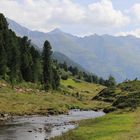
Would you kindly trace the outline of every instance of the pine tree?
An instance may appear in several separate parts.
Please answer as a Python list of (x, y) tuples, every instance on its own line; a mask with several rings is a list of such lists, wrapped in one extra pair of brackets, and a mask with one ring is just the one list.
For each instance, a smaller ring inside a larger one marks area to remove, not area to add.
[(52, 88), (52, 62), (51, 58), (52, 52), (51, 50), (52, 48), (49, 42), (46, 40), (44, 44), (42, 55), (43, 65), (43, 79), (45, 90), (50, 90), (48, 89)]
[(27, 37), (23, 37), (21, 40), (20, 45), (21, 45), (20, 49), (21, 55), (21, 63), (20, 67), (22, 75), (22, 78), (26, 81), (31, 81), (32, 77), (32, 62), (33, 64), (32, 59), (32, 57), (30, 53), (30, 39), (29, 41)]
[(7, 71), (8, 70), (7, 65), (7, 56), (5, 46), (5, 34), (8, 29), (8, 24), (5, 17), (4, 18), (3, 14), (0, 13), (0, 77), (4, 78), (5, 79), (6, 79)]
[(7, 60), (6, 53), (4, 47), (1, 43), (0, 41), (0, 74), (1, 78), (2, 78), (6, 80), (7, 68)]
[(32, 67), (31, 65), (32, 73), (32, 77), (31, 81), (33, 82), (37, 82), (41, 80), (41, 74), (42, 76), (41, 72), (42, 73), (41, 58), (39, 52), (32, 46), (31, 45), (30, 52), (30, 53), (32, 57)]
[(115, 79), (111, 74), (108, 79), (108, 81), (107, 79), (105, 85), (108, 87), (115, 87), (116, 85), (116, 80)]
[(52, 80), (53, 78), (52, 83), (52, 87), (53, 89), (57, 89), (59, 87), (60, 83), (60, 77), (57, 70), (55, 69), (57, 68), (53, 68), (52, 71)]

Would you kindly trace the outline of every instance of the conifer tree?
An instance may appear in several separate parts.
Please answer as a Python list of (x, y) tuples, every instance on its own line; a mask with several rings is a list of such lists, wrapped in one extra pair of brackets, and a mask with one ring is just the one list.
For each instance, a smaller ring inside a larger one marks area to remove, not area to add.
[(42, 55), (43, 65), (43, 79), (45, 90), (50, 90), (48, 89), (52, 88), (52, 59), (51, 61), (52, 49), (51, 51), (52, 48), (49, 42), (46, 40), (44, 44)]
[(1, 43), (0, 41), (0, 74), (1, 78), (2, 78), (6, 80), (7, 68), (7, 60), (6, 53), (4, 47)]

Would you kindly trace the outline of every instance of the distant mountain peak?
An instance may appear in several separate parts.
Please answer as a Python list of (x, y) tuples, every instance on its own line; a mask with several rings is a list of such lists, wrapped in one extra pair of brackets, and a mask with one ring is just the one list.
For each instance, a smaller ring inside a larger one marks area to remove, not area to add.
[(59, 28), (55, 28), (55, 29), (49, 32), (52, 34), (62, 33), (62, 32)]
[[(60, 30), (61, 29), (57, 28), (48, 33), (45, 33), (36, 31), (32, 31), (22, 26), (21, 26), (13, 21), (9, 21), (10, 28), (15, 31), (17, 35), (23, 36), (27, 36), (31, 39), (33, 43), (42, 48), (44, 41), (47, 40), (50, 42), (53, 48), (53, 51), (57, 51), (64, 54), (74, 61), (75, 62), (81, 65), (81, 66), (89, 71), (106, 78), (111, 74), (111, 75), (115, 76), (117, 81), (122, 81), (126, 79), (134, 79), (136, 76), (139, 80), (140, 78), (140, 54), (139, 56), (140, 48), (140, 38), (137, 38), (133, 36), (115, 36), (104, 34), (106, 35), (101, 35), (95, 34), (83, 37), (78, 37)], [(63, 60), (67, 59), (64, 56), (62, 60)]]

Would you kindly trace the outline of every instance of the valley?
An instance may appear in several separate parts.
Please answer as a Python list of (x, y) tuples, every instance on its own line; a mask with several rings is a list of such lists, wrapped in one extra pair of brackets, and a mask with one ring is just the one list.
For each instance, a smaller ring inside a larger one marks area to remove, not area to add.
[(0, 0), (0, 140), (140, 140), (140, 47), (140, 16), (139, 12), (140, 6), (140, 2), (137, 0), (130, 1), (112, 0), (55, 0)]

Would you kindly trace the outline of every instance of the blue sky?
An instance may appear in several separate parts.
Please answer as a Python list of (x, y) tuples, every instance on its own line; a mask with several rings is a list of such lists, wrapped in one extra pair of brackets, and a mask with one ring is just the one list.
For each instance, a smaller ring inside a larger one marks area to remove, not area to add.
[(33, 30), (37, 30), (45, 32), (48, 32), (56, 28), (59, 28), (64, 31), (76, 35), (81, 36), (90, 35), (95, 33), (100, 34), (123, 35), (134, 35), (140, 38), (140, 11), (139, 13), (140, 5), (140, 0), (0, 0), (0, 12), (4, 13), (5, 16), (9, 18), (14, 20), (20, 24), (28, 28)]

